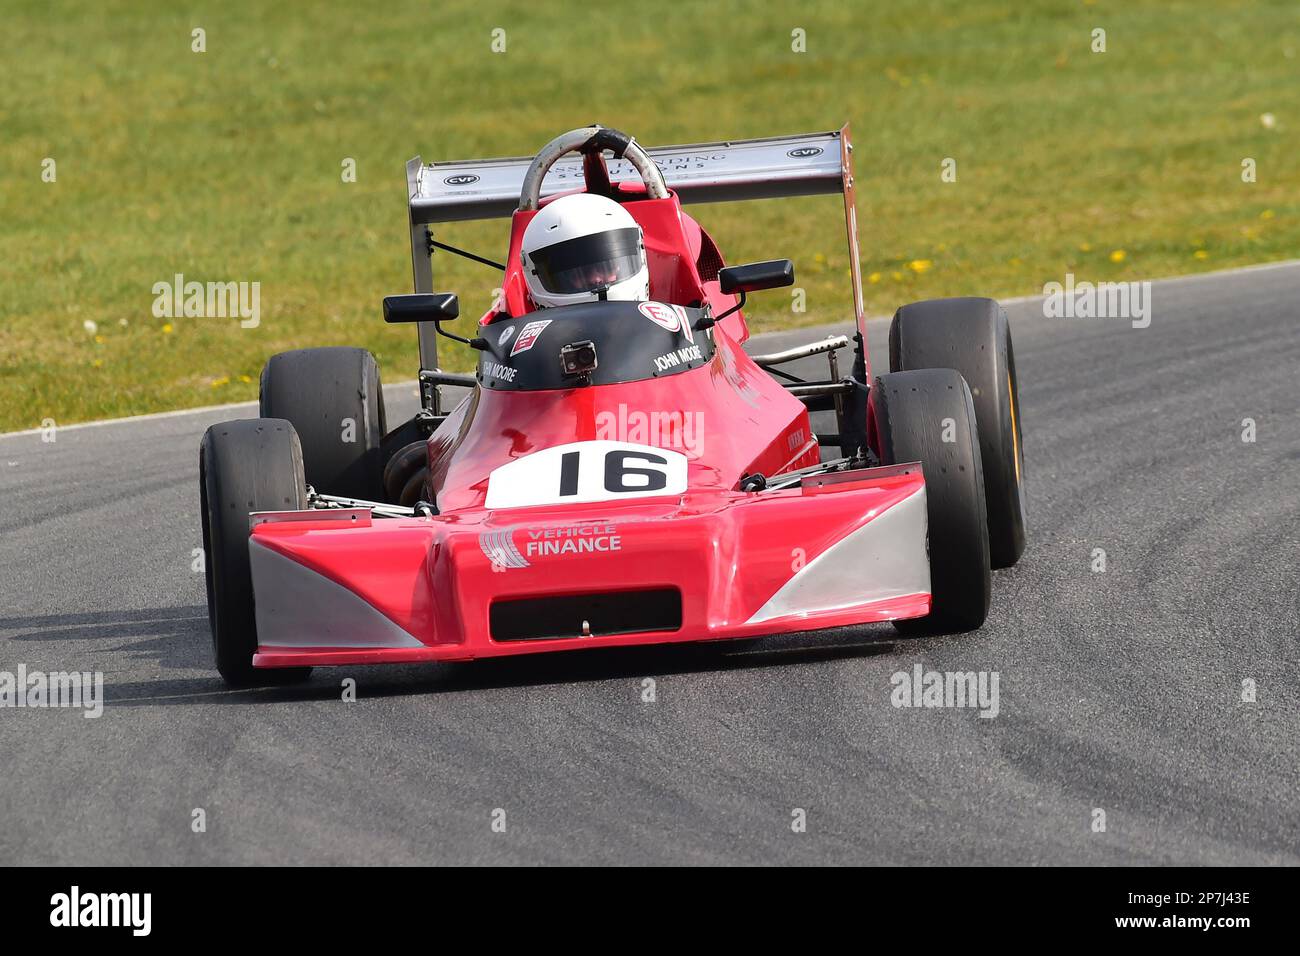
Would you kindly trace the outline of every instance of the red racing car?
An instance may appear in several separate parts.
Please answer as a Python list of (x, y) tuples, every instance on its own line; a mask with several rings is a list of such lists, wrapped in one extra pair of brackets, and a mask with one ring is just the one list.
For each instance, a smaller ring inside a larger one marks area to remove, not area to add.
[[(1014, 565), (1025, 543), (1018, 385), (1006, 314), (985, 297), (933, 300), (899, 308), (889, 331), (890, 372), (872, 377), (866, 352), (849, 131), (645, 150), (623, 132), (596, 126), (564, 133), (532, 158), (407, 165), (415, 293), (384, 299), (385, 320), (416, 323), (420, 342), (420, 413), (389, 430), (376, 360), (360, 348), (315, 348), (276, 354), (261, 374), (260, 418), (212, 425), (201, 441), (200, 486), (209, 611), (217, 668), (231, 684), (300, 677), (312, 666), (470, 659), (591, 647), (732, 639), (882, 621), (913, 629), (956, 631), (980, 627), (989, 608), (990, 568)], [(746, 354), (745, 295), (794, 283), (789, 259), (731, 266), (682, 204), (835, 192), (844, 194), (857, 332), (771, 355)], [(431, 256), (439, 248), (504, 270), (500, 294), (469, 339), (444, 328), (459, 315), (456, 295), (433, 293)], [(434, 240), (430, 223), (510, 216), (510, 251), (502, 264)], [(439, 336), (477, 353), (477, 373), (457, 376), (437, 367)], [(826, 378), (807, 382), (783, 365), (819, 354), (828, 361)], [(814, 434), (810, 412), (834, 413), (837, 431)], [(444, 411), (442, 386), (469, 387), (468, 397)], [(839, 352), (852, 349), (849, 375), (840, 374)]]

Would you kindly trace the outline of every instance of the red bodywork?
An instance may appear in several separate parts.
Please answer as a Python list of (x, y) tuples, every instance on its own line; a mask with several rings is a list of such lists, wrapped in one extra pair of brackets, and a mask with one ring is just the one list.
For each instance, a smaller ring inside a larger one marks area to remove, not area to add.
[[(587, 647), (735, 638), (926, 615), (930, 609), (923, 478), (917, 465), (823, 475), (782, 491), (741, 492), (737, 485), (745, 474), (775, 475), (818, 464), (820, 455), (805, 406), (746, 356), (741, 346), (749, 332), (738, 311), (713, 327), (715, 357), (699, 368), (644, 381), (549, 391), (475, 390), (429, 438), (430, 494), (440, 513), (431, 517), (384, 519), (361, 512), (309, 512), (275, 515), (254, 525), (250, 538), (259, 638), (256, 667), (452, 660)], [(487, 509), (489, 477), (502, 466), (555, 446), (608, 439), (677, 451), (686, 456), (686, 491), (662, 497)], [(736, 303), (716, 282), (722, 261), (712, 240), (670, 195), (667, 199), (630, 199), (624, 205), (644, 229), (653, 300), (683, 305), (704, 300), (719, 314)], [(630, 621), (626, 632), (504, 639), (493, 636), (492, 605), (579, 595), (633, 595), (648, 591), (680, 594), (680, 626), (645, 630)], [(519, 245), (531, 212), (515, 213), (502, 301), (510, 317), (532, 311), (520, 269)]]

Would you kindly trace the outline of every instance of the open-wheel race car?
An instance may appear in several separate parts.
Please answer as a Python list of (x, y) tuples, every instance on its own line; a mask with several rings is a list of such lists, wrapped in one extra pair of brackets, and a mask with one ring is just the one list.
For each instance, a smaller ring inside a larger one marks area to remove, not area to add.
[[(421, 411), (390, 430), (376, 360), (361, 348), (311, 348), (275, 355), (261, 374), (260, 418), (212, 425), (201, 441), (200, 486), (209, 611), (217, 668), (232, 683), (300, 677), (312, 666), (472, 659), (579, 648), (735, 639), (883, 621), (905, 628), (956, 632), (981, 626), (990, 604), (990, 568), (1014, 565), (1025, 544), (1016, 372), (1006, 314), (986, 297), (934, 300), (900, 307), (889, 330), (889, 373), (871, 375), (866, 346), (849, 130), (779, 138), (646, 149), (616, 130), (594, 126), (560, 135), (532, 158), (407, 165), (415, 293), (385, 298), (384, 319), (417, 325)], [(747, 355), (746, 295), (793, 283), (793, 265), (785, 259), (732, 266), (682, 204), (843, 193), (857, 332), (770, 355)], [(499, 295), (470, 338), (444, 328), (459, 315), (457, 296), (433, 292), (433, 249), (463, 254), (504, 270)], [(504, 264), (463, 252), (432, 237), (429, 224), (508, 216), (512, 227)], [(441, 372), (436, 356), (440, 336), (478, 354), (472, 376)], [(787, 364), (821, 354), (828, 364), (825, 380), (804, 381)], [(814, 433), (812, 412), (835, 416), (835, 432)], [(467, 398), (444, 410), (446, 386), (469, 388)]]

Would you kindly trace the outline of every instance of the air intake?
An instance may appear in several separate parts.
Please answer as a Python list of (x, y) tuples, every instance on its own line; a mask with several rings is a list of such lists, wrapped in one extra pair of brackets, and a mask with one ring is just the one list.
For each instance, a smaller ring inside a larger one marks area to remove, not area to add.
[(680, 590), (674, 588), (504, 600), (492, 603), (489, 613), (491, 638), (498, 641), (544, 640), (679, 630), (682, 623), (682, 606)]

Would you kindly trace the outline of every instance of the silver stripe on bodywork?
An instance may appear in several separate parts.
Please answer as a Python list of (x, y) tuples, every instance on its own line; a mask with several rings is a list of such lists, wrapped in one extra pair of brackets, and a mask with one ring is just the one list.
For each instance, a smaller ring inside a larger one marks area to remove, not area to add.
[(753, 624), (781, 617), (842, 609), (890, 598), (931, 592), (927, 543), (927, 510), (925, 489), (922, 487), (834, 544), (803, 567), (766, 602), (746, 623)]
[(318, 509), (289, 511), (267, 511), (250, 513), (250, 529), (262, 524), (275, 523), (318, 522), (330, 521), (354, 523), (365, 526), (370, 526), (372, 513), (369, 508), (343, 508), (331, 509), (322, 508)]
[(263, 647), (416, 648), (426, 646), (352, 591), (303, 565), (267, 547), (251, 537), (249, 543), (250, 561), (255, 600), (255, 614), (258, 644)]

